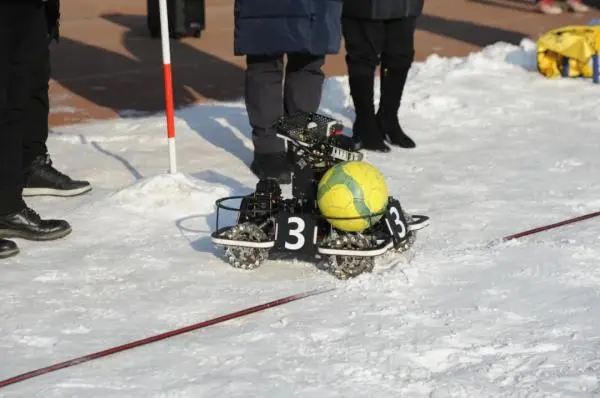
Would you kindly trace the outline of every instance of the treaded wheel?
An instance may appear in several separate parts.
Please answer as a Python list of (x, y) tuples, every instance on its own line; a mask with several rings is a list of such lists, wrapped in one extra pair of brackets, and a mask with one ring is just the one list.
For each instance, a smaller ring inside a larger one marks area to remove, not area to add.
[[(338, 279), (343, 280), (354, 278), (366, 272), (372, 272), (375, 264), (375, 258), (367, 256), (335, 255), (326, 255), (325, 258), (327, 262), (326, 270)], [(323, 247), (346, 250), (366, 250), (374, 247), (373, 240), (359, 233), (348, 233), (341, 235), (332, 235), (325, 239), (322, 244)]]
[[(229, 263), (235, 268), (249, 270), (258, 268), (268, 256), (269, 249), (245, 247), (227, 246), (225, 249), (225, 255)], [(223, 237), (227, 239), (246, 242), (263, 242), (268, 241), (267, 234), (256, 225), (251, 223), (243, 223), (233, 227), (224, 233)]]

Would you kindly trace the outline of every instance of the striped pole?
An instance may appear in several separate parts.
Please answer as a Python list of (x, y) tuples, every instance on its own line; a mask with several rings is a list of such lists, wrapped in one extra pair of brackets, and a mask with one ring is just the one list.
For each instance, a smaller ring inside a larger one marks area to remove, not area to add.
[(171, 63), (170, 46), (170, 39), (168, 21), (168, 17), (167, 0), (159, 0), (160, 14), (161, 38), (163, 65), (164, 82), (167, 131), (169, 154), (169, 172), (173, 174), (177, 172), (176, 157), (175, 134), (174, 109)]

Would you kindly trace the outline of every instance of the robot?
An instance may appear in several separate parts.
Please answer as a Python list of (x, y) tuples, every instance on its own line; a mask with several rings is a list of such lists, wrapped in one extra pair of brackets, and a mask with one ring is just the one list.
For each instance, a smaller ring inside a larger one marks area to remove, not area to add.
[[(409, 250), (416, 240), (417, 231), (427, 226), (429, 218), (423, 215), (410, 215), (405, 212), (396, 198), (389, 196), (387, 207), (377, 222), (360, 232), (346, 232), (333, 227), (321, 213), (317, 204), (317, 189), (320, 180), (327, 170), (337, 163), (354, 160), (363, 160), (363, 154), (355, 150), (351, 138), (343, 135), (343, 125), (337, 120), (315, 113), (300, 113), (280, 118), (275, 124), (277, 136), (287, 142), (288, 154), (293, 165), (292, 196), (285, 198), (277, 181), (270, 179), (259, 180), (253, 194), (221, 198), (215, 202), (217, 210), (215, 231), (211, 234), (212, 244), (225, 250), (225, 258), (233, 267), (248, 270), (257, 268), (274, 252), (290, 252), (320, 261), (321, 268), (342, 280), (356, 277), (366, 272), (373, 272), (375, 259), (391, 251), (400, 253)], [(237, 212), (237, 218), (234, 225), (224, 227), (219, 224), (221, 210)], [(227, 203), (236, 200), (240, 202), (236, 208)]]

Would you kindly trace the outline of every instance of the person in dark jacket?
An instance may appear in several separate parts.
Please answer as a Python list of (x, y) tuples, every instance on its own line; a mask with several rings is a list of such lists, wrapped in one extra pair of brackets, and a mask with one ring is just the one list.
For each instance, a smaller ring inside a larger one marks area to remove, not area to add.
[[(271, 126), (283, 115), (299, 112), (316, 112), (319, 107), (324, 76), (322, 69), (326, 55), (339, 52), (341, 45), (341, 24), (342, 0), (235, 0), (234, 54), (240, 56), (246, 56), (245, 100), (254, 143), (254, 158), (250, 168), (258, 178), (273, 178), (282, 183), (289, 183), (291, 179), (290, 167), (287, 161), (284, 142), (276, 136)], [(284, 71), (284, 56), (288, 57)]]
[[(354, 104), (356, 115), (353, 127), (353, 137), (356, 147), (381, 152), (389, 152), (390, 148), (385, 142), (405, 148), (412, 148), (416, 146), (413, 140), (405, 134), (398, 121), (398, 112), (408, 73), (414, 59), (414, 37), (416, 26), (416, 20), (423, 10), (423, 0), (344, 0), (342, 26), (347, 55), (346, 59), (348, 70), (350, 91)], [(381, 65), (380, 90), (381, 95), (378, 112), (375, 114), (374, 99), (374, 79), (377, 65)]]
[[(20, 251), (15, 243), (3, 238), (20, 238), (39, 241), (57, 239), (65, 236), (71, 232), (71, 227), (65, 220), (44, 220), (33, 210), (26, 205), (23, 199), (23, 188), (27, 185), (30, 189), (63, 190), (72, 186), (71, 182), (64, 180), (60, 187), (52, 180), (54, 171), (47, 155), (46, 141), (48, 132), (48, 85), (50, 69), (49, 40), (58, 36), (58, 16), (47, 6), (58, 7), (57, 0), (0, 0), (0, 85), (0, 258), (5, 258), (16, 254)], [(76, 186), (86, 184), (74, 182)]]

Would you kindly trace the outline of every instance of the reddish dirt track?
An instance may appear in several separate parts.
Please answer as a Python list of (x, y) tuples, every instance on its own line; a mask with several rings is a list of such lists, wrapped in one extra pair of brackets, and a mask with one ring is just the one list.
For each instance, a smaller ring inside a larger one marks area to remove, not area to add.
[[(153, 112), (164, 110), (161, 49), (160, 40), (150, 39), (146, 26), (146, 0), (62, 0), (61, 42), (52, 44), (53, 79), (50, 88), (52, 110), (50, 117), (51, 126), (74, 123), (94, 119), (116, 118), (122, 110)], [(518, 44), (523, 37), (536, 38), (542, 33), (553, 28), (571, 24), (586, 24), (591, 18), (600, 18), (600, 0), (588, 3), (595, 6), (591, 13), (583, 15), (567, 13), (557, 16), (549, 16), (538, 13), (532, 4), (521, 0), (426, 0), (424, 15), (420, 18), (416, 41), (417, 61), (435, 53), (444, 56), (462, 56), (498, 41), (502, 41)], [(244, 58), (232, 56), (233, 34), (233, 0), (206, 0), (206, 29), (200, 39), (190, 38), (171, 42), (175, 101), (177, 107), (199, 102), (235, 100), (243, 96), (243, 80)], [(325, 69), (328, 76), (346, 74), (343, 50), (339, 55), (328, 57)]]

